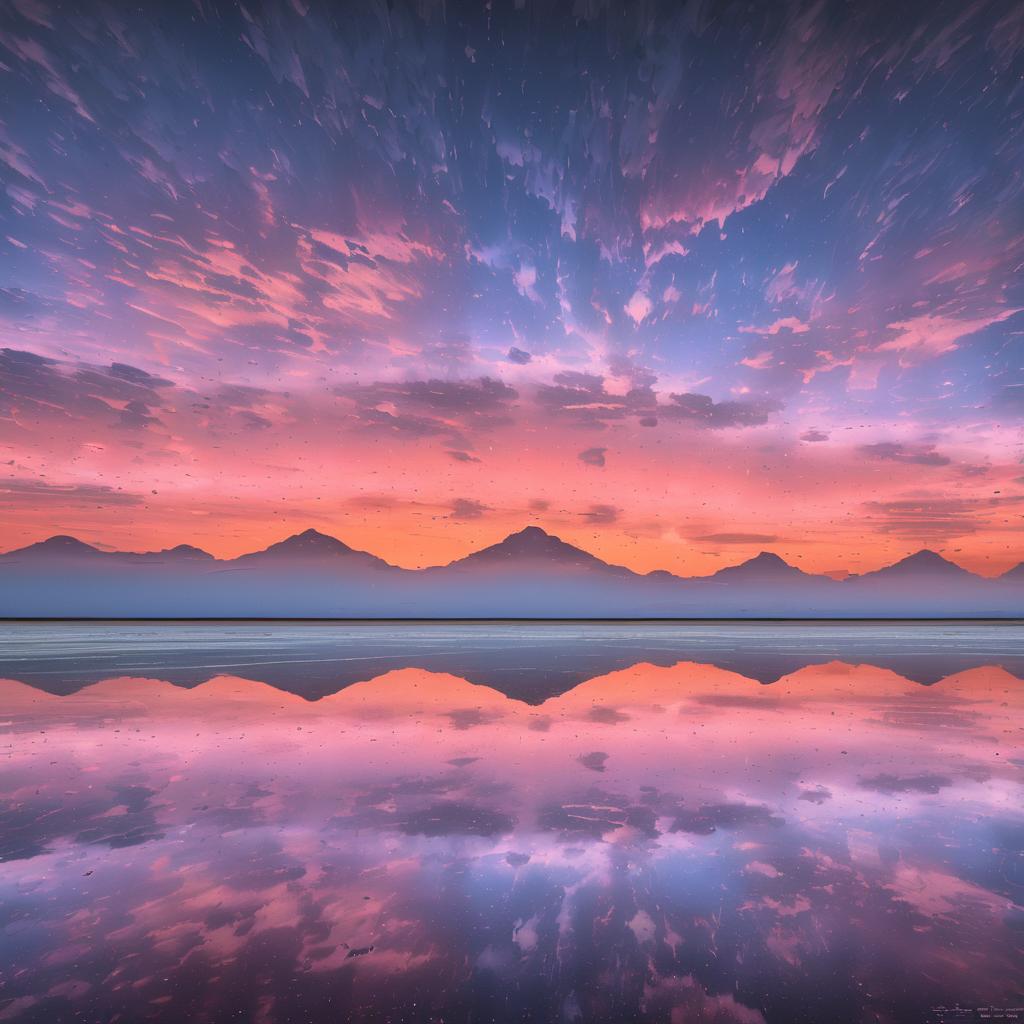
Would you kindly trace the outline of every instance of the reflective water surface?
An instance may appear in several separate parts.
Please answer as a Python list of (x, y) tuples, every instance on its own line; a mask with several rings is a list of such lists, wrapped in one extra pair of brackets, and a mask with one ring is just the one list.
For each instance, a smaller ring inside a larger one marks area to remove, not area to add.
[(978, 1007), (1019, 1007), (1024, 998), (1024, 630), (1015, 624), (703, 624), (642, 625), (5, 625), (0, 636), (0, 1021), (170, 1021), (485, 1021), (912, 1022), (978, 1019)]

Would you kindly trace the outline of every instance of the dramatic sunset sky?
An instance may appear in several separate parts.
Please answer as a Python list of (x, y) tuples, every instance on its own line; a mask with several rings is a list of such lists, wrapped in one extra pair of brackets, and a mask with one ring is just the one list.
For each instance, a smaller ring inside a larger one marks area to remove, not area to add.
[(0, 548), (66, 532), (102, 546), (145, 551), (187, 541), (228, 557), (312, 526), (407, 567), (445, 562), (532, 522), (632, 569), (703, 573), (769, 548), (809, 571), (867, 570), (927, 545), (989, 576), (1020, 560), (1024, 551), (1024, 7), (1014, 3), (520, 3), (320, 4), (315, 2), (115, 4), (7, 0), (0, 20)]

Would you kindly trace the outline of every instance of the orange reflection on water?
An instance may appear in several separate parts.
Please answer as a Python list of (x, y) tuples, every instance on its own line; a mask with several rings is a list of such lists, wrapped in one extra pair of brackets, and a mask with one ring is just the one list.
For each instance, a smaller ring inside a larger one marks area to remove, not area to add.
[[(54, 1005), (51, 990), (74, 975), (80, 988), (59, 998), (80, 1007), (187, 1009), (172, 980), (190, 971), (192, 999), (209, 1014), (228, 987), (252, 987), (265, 1020), (326, 998), (371, 1020), (427, 1007), (437, 1020), (486, 1009), (502, 990), (537, 1019), (599, 1016), (615, 1005), (629, 1019), (778, 1020), (787, 1004), (814, 1019), (848, 1019), (848, 1001), (892, 1021), (940, 1002), (1011, 1000), (1024, 981), (1019, 954), (1023, 685), (998, 667), (967, 670), (927, 688), (886, 670), (835, 663), (802, 669), (768, 686), (718, 668), (686, 662), (667, 668), (641, 664), (591, 680), (533, 706), (459, 678), (410, 667), (311, 700), (237, 677), (219, 676), (190, 690), (152, 679), (115, 677), (60, 698), (12, 681), (0, 683), (6, 744), (3, 894), (33, 909), (31, 929), (48, 951), (22, 944), (20, 1014)], [(846, 995), (825, 995), (837, 976)]]

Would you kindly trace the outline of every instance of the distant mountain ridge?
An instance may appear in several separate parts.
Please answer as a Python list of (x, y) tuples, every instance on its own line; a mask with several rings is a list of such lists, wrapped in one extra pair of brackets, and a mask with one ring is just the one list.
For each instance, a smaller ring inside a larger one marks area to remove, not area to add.
[(522, 567), (535, 568), (538, 563), (551, 567), (579, 569), (593, 569), (605, 572), (634, 575), (627, 568), (612, 565), (589, 553), (568, 543), (536, 526), (528, 526), (496, 543), (438, 568), (507, 568)]
[(1018, 566), (997, 579), (982, 578), (927, 548), (877, 570), (841, 579), (807, 572), (768, 551), (704, 577), (680, 577), (661, 569), (644, 574), (608, 562), (536, 526), (528, 526), (497, 542), (444, 565), (415, 570), (404, 569), (312, 528), (232, 559), (219, 559), (187, 543), (157, 552), (109, 552), (64, 534), (0, 555), (0, 617), (469, 619), (648, 618), (654, 619), (861, 618), (1024, 618), (1024, 568)]
[(811, 579), (815, 577), (788, 563), (775, 553), (763, 551), (756, 556), (738, 565), (726, 567), (717, 571), (709, 578), (720, 582), (783, 581), (792, 581), (798, 579)]
[(56, 558), (63, 557), (80, 557), (101, 556), (108, 553), (68, 535), (56, 535), (23, 548), (4, 553), (3, 558), (24, 557)]
[(106, 551), (67, 535), (57, 535), (40, 542), (0, 555), (0, 559), (11, 558), (40, 558), (49, 559), (91, 557), (142, 560), (215, 560), (211, 554), (197, 547), (186, 544), (180, 544), (172, 548), (149, 552), (124, 552)]
[(267, 562), (313, 562), (338, 560), (368, 568), (391, 569), (396, 568), (375, 555), (352, 548), (340, 540), (311, 528), (299, 534), (293, 535), (260, 551), (245, 554), (233, 560), (238, 563)]
[(862, 575), (858, 579), (916, 580), (915, 581), (931, 580), (935, 581), (972, 578), (982, 579), (930, 549), (923, 549), (893, 564)]
[[(321, 560), (350, 559), (370, 567), (393, 569), (398, 568), (377, 555), (353, 548), (339, 539), (311, 528), (260, 549), (229, 559), (219, 559), (202, 549), (185, 543), (161, 551), (143, 552), (107, 551), (68, 535), (59, 535), (0, 554), (0, 563), (40, 558), (164, 559), (171, 561), (193, 560), (223, 563), (282, 562), (316, 562)], [(508, 567), (527, 562), (563, 567), (586, 568), (640, 577), (630, 569), (610, 563), (532, 524), (507, 536), (503, 540), (428, 571), (461, 567)], [(826, 575), (809, 573), (791, 564), (773, 552), (763, 551), (746, 561), (721, 568), (708, 577), (680, 577), (666, 570), (653, 570), (647, 577), (738, 582), (829, 579)], [(846, 581), (911, 578), (985, 580), (930, 549), (922, 549), (890, 565), (858, 575), (852, 573)], [(995, 579), (1024, 580), (1024, 561)]]
[(999, 578), (1006, 581), (1024, 582), (1024, 562), (1021, 562), (1005, 572)]

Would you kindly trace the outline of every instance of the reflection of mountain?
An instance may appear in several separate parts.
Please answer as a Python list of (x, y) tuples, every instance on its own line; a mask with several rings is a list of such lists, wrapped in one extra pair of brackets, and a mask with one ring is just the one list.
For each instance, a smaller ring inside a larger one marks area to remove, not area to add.
[[(149, 999), (135, 1003), (83, 1004), (82, 1020), (159, 1020), (225, 1019), (224, 1003), (158, 1002), (168, 992), (248, 991), (274, 973), (280, 993), (318, 984), (302, 1003), (266, 997), (276, 1020), (441, 1020), (422, 1007), (442, 1007), (445, 1020), (560, 1020), (565, 1001), (509, 1003), (553, 968), (603, 994), (584, 971), (612, 978), (612, 990), (585, 1019), (750, 1022), (766, 1019), (730, 1000), (680, 1005), (693, 964), (756, 965), (733, 989), (746, 992), (768, 970), (801, 983), (781, 1005), (811, 1007), (805, 1021), (867, 1020), (812, 1000), (836, 989), (836, 948), (874, 951), (889, 964), (906, 947), (923, 963), (981, 965), (1010, 986), (1019, 978), (1013, 861), (1019, 843), (1014, 768), (993, 755), (993, 737), (1008, 736), (1019, 721), (1024, 688), (995, 669), (964, 673), (927, 692), (884, 670), (835, 664), (808, 668), (769, 688), (729, 672), (689, 663), (663, 669), (646, 664), (600, 677), (534, 708), (452, 675), (413, 669), (388, 672), (314, 702), (225, 674), (187, 691), (152, 679), (110, 678), (64, 698), (0, 680), (8, 742), (0, 816), (0, 861), (17, 878), (19, 917), (53, 940), (9, 944), (50, 971), (36, 988), (51, 992), (72, 955), (79, 975), (106, 977), (117, 962)], [(641, 993), (658, 961), (688, 979), (659, 1006), (623, 1004), (621, 978)], [(440, 1000), (474, 984), (481, 962), (520, 972), (485, 982), (497, 999), (476, 1015)], [(906, 1008), (906, 972), (886, 968), (899, 1001)], [(38, 1023), (74, 1018), (60, 1005), (29, 1016)], [(843, 991), (878, 991), (879, 984), (859, 981)], [(82, 921), (99, 940), (82, 942)], [(381, 1005), (400, 986), (406, 998)]]
[(56, 537), (0, 556), (0, 617), (328, 618), (533, 619), (574, 618), (743, 618), (1014, 617), (1024, 614), (1024, 571), (1013, 570), (996, 580), (983, 579), (930, 551), (921, 551), (891, 566), (841, 581), (804, 572), (769, 551), (702, 578), (681, 578), (660, 570), (644, 576), (607, 562), (536, 527), (528, 527), (448, 565), (415, 571), (402, 569), (312, 529), (232, 560), (220, 560), (187, 545), (150, 553), (105, 552), (70, 537)]
[(192, 688), (218, 675), (237, 675), (315, 700), (359, 682), (409, 667), (458, 677), (497, 690), (516, 700), (536, 704), (596, 678), (643, 663), (659, 667), (709, 665), (767, 685), (806, 667), (836, 662), (885, 668), (911, 681), (926, 685), (971, 668), (997, 666), (1024, 679), (1024, 633), (1009, 625), (787, 625), (717, 624), (713, 626), (639, 625), (460, 625), (346, 626), (282, 624), (255, 627), (236, 624), (214, 627), (178, 625), (105, 627), (88, 625), (10, 627), (0, 654), (0, 677), (16, 679), (55, 694), (69, 693), (100, 680), (116, 676), (145, 676)]
[[(356, 681), (309, 700), (306, 694), (225, 672), (188, 687), (149, 677), (111, 676), (62, 695), (0, 676), (0, 696), (15, 728), (28, 717), (68, 715), (80, 728), (88, 719), (152, 714), (161, 718), (201, 715), (208, 729), (226, 721), (234, 728), (263, 727), (280, 732), (283, 722), (296, 715), (313, 720), (344, 716), (381, 727), (387, 721), (415, 722), (416, 728), (458, 733), (500, 723), (503, 740), (512, 735), (507, 728), (517, 721), (528, 729), (547, 732), (555, 722), (576, 722), (590, 744), (611, 742), (606, 729), (619, 725), (634, 733), (642, 716), (661, 720), (666, 713), (745, 729), (764, 727), (766, 715), (816, 713), (810, 709), (831, 706), (882, 725), (909, 730), (958, 729), (978, 723), (979, 716), (996, 709), (1009, 720), (1023, 708), (1024, 686), (998, 667), (984, 667), (948, 675), (932, 693), (924, 694), (916, 684), (889, 670), (833, 662), (799, 669), (772, 686), (761, 686), (741, 675), (711, 666), (687, 663), (664, 667), (641, 663), (594, 678), (532, 702), (459, 676), (415, 668), (397, 669)], [(599, 750), (578, 760), (591, 770), (602, 772), (607, 755)]]

